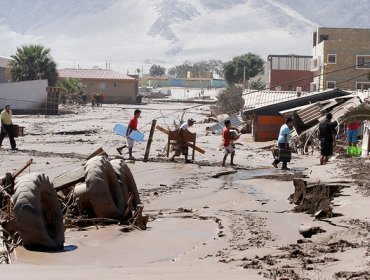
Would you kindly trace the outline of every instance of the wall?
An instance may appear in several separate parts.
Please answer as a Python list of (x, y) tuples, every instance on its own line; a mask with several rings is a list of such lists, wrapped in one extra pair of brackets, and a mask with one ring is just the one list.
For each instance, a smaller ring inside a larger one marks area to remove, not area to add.
[(111, 103), (132, 104), (136, 104), (136, 97), (138, 93), (138, 80), (92, 80), (82, 79), (81, 82), (86, 86), (85, 91), (87, 95), (87, 100), (90, 101), (91, 99), (92, 93), (103, 92), (104, 98), (104, 103)]
[(46, 88), (48, 85), (48, 80), (36, 80), (32, 81), (28, 81), (12, 83), (0, 83), (0, 108), (4, 108), (5, 104), (10, 104), (12, 110), (16, 112), (33, 113), (38, 113), (47, 114), (46, 109), (47, 95)]
[(205, 88), (210, 87), (211, 83), (211, 80), (209, 79), (171, 79), (170, 84), (170, 86), (177, 87), (196, 88)]
[(4, 83), (9, 81), (10, 78), (8, 74), (8, 70), (5, 68), (0, 67), (0, 83)]
[(254, 140), (259, 142), (277, 140), (279, 133), (279, 132), (281, 125), (285, 123), (285, 119), (284, 116), (271, 116), (257, 115), (253, 120), (253, 136)]
[[(356, 55), (370, 55), (370, 29), (342, 28), (324, 28), (320, 27), (317, 32), (316, 37), (317, 44), (314, 46), (313, 51), (314, 58), (318, 58), (321, 62), (321, 69), (316, 69), (323, 73), (332, 72), (338, 70), (337, 72), (327, 74), (320, 79), (319, 77), (315, 78), (316, 83), (321, 83), (321, 89), (326, 89), (326, 81), (333, 81), (337, 82), (337, 87), (344, 90), (356, 90), (356, 82), (368, 82), (366, 75), (354, 79), (350, 79), (365, 74), (370, 70), (370, 68), (364, 69), (356, 69), (356, 67), (350, 67), (356, 65)], [(336, 54), (337, 64), (329, 64), (327, 60), (328, 54)], [(328, 40), (319, 42), (320, 35), (327, 35), (329, 36)], [(347, 68), (349, 69), (344, 70), (339, 69)]]
[(148, 81), (148, 85), (152, 87), (169, 87), (170, 85), (170, 80), (168, 79), (149, 79)]
[(270, 88), (274, 90), (276, 86), (281, 85), (280, 89), (276, 90), (287, 91), (295, 91), (297, 87), (301, 87), (303, 91), (310, 91), (310, 84), (313, 80), (313, 74), (311, 71), (291, 70), (270, 70)]

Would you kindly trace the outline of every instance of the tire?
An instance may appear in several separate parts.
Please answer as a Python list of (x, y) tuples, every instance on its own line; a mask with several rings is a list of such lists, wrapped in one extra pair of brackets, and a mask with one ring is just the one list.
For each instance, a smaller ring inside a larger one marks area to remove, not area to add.
[(12, 198), (13, 200), (15, 217), (20, 235), (23, 245), (26, 249), (44, 251), (59, 251), (64, 249), (64, 230), (63, 217), (61, 209), (61, 205), (58, 199), (57, 194), (49, 180), (50, 179), (43, 174), (31, 173), (19, 178), (15, 185), (15, 192)]
[(112, 160), (110, 162), (115, 172), (120, 186), (124, 201), (126, 207), (129, 198), (129, 194), (126, 183), (124, 175), (124, 164), (125, 164), (124, 160), (116, 159)]
[(110, 218), (117, 219), (121, 218), (125, 210), (122, 192), (115, 173), (111, 164), (104, 156), (96, 156), (87, 161), (85, 168), (85, 178), (87, 194), (93, 211), (98, 218)]
[[(116, 159), (111, 161), (111, 163), (116, 173), (117, 177), (120, 182), (122, 182), (121, 186), (123, 190), (123, 192), (127, 191), (128, 192), (127, 196), (127, 200), (131, 193), (132, 194), (134, 195), (134, 199), (133, 199), (132, 203), (135, 208), (135, 210), (140, 203), (141, 203), (139, 194), (137, 186), (134, 178), (129, 168), (125, 162), (124, 160), (123, 160)], [(127, 201), (126, 199), (125, 202)]]

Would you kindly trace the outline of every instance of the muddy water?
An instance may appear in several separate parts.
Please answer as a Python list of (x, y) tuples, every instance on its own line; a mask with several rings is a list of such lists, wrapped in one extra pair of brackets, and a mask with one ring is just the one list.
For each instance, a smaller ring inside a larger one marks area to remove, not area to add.
[(192, 219), (176, 218), (162, 218), (149, 223), (149, 228), (145, 231), (136, 231), (127, 233), (121, 232), (118, 226), (96, 229), (90, 229), (87, 231), (72, 231), (66, 232), (65, 252), (57, 253), (44, 253), (27, 251), (21, 247), (17, 248), (16, 256), (14, 263), (18, 264), (55, 265), (96, 265), (127, 266), (140, 265), (175, 260), (183, 254), (192, 250), (215, 236), (217, 229), (217, 225), (211, 221), (201, 221)]
[[(266, 218), (266, 228), (273, 233), (273, 244), (278, 245), (284, 243), (294, 242), (301, 237), (298, 231), (300, 225), (306, 223), (312, 222), (312, 218), (308, 215), (300, 213), (294, 213), (291, 211), (294, 206), (289, 203), (288, 198), (294, 191), (294, 186), (292, 181), (283, 181), (271, 179), (275, 176), (291, 174), (295, 172), (301, 172), (301, 170), (297, 170), (286, 172), (281, 172), (275, 169), (255, 169), (251, 170), (239, 170), (238, 172), (220, 177), (219, 179), (223, 181), (224, 188), (232, 187), (236, 188), (246, 195), (245, 200), (247, 201), (244, 206), (246, 211), (255, 213), (261, 217)], [(265, 175), (268, 179), (263, 179)]]

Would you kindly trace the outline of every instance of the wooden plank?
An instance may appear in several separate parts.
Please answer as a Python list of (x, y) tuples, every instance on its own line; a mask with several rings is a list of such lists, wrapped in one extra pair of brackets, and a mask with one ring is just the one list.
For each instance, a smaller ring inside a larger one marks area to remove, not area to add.
[[(206, 151), (197, 146), (193, 145), (193, 144), (186, 141), (185, 144), (190, 147), (202, 154), (206, 153), (204, 152)], [(170, 134), (170, 131), (158, 125), (155, 127), (160, 131), (168, 135)], [(174, 138), (173, 140), (175, 140)]]
[(28, 167), (33, 163), (33, 159), (31, 157), (31, 159), (27, 161), (25, 165), (16, 171), (16, 172), (12, 174), (13, 180), (17, 177)]
[(93, 157), (99, 155), (101, 155), (108, 156), (106, 152), (104, 151), (102, 147), (99, 148), (91, 154), (88, 156), (86, 160), (88, 160)]
[(56, 191), (59, 191), (72, 186), (76, 185), (77, 183), (81, 183), (85, 181), (85, 176), (84, 174), (85, 170), (83, 166), (79, 168), (71, 171), (69, 171), (54, 178), (52, 181), (53, 186)]
[(142, 161), (146, 162), (148, 161), (151, 145), (153, 139), (153, 135), (155, 130), (157, 120), (154, 119), (152, 122), (152, 124), (148, 140), (146, 149), (144, 157), (144, 160)]

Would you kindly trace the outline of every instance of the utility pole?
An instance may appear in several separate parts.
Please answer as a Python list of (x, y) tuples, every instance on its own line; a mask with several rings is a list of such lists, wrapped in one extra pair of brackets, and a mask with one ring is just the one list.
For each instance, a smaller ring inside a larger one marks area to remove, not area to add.
[(243, 66), (243, 87), (245, 90), (245, 80), (246, 76), (245, 78), (246, 72), (246, 66)]

